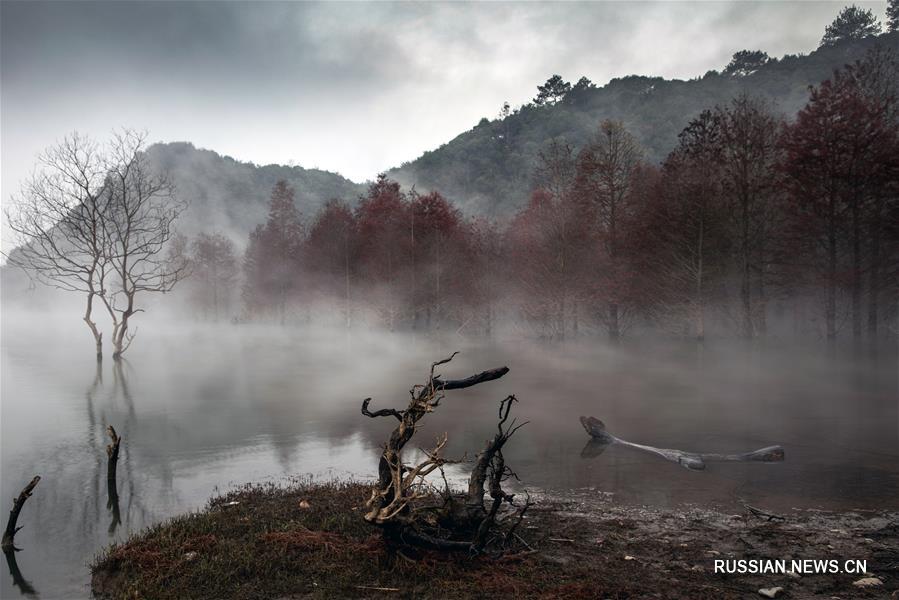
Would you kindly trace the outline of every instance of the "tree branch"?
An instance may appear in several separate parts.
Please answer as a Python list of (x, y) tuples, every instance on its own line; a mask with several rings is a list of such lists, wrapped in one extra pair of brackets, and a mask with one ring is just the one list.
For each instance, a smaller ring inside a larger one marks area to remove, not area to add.
[(393, 416), (401, 421), (405, 411), (398, 411), (394, 409), (381, 409), (374, 412), (369, 411), (368, 406), (372, 399), (373, 398), (367, 398), (363, 400), (361, 411), (362, 415), (372, 418), (387, 416)]
[(436, 389), (448, 390), (461, 389), (473, 386), (482, 383), (498, 379), (509, 372), (509, 368), (505, 366), (499, 368), (488, 370), (482, 372), (464, 379), (444, 381), (436, 377), (432, 380), (433, 384)]

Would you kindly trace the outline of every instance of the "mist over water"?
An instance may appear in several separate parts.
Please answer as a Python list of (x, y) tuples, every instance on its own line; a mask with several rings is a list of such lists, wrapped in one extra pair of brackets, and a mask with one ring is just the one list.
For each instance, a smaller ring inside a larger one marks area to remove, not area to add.
[[(425, 448), (443, 431), (449, 434), (447, 457), (473, 456), (495, 432), (497, 403), (509, 393), (518, 395), (513, 416), (531, 422), (511, 439), (504, 455), (526, 489), (559, 492), (583, 487), (611, 493), (619, 502), (665, 506), (694, 503), (737, 511), (741, 501), (778, 511), (808, 508), (831, 510), (899, 508), (899, 379), (896, 356), (832, 351), (816, 346), (743, 345), (713, 339), (704, 345), (632, 339), (612, 348), (592, 337), (561, 343), (541, 343), (522, 337), (493, 339), (395, 333), (358, 326), (355, 330), (249, 325), (194, 325), (141, 315), (137, 340), (122, 365), (107, 359), (97, 371), (88, 331), (70, 314), (39, 314), (4, 310), (2, 327), (2, 453), (0, 497), (8, 503), (36, 473), (43, 478), (19, 518), (17, 562), (22, 574), (43, 598), (88, 597), (88, 562), (109, 543), (172, 516), (202, 508), (210, 496), (247, 482), (285, 482), (289, 477), (366, 478), (375, 474), (380, 447), (395, 423), (392, 419), (367, 419), (359, 413), (362, 398), (372, 397), (372, 409), (405, 407), (411, 385), (425, 382), (431, 362), (461, 351), (441, 372), (448, 377), (460, 377), (507, 364), (511, 372), (500, 380), (448, 394), (438, 410), (426, 418), (412, 445)], [(581, 414), (600, 418), (614, 435), (629, 441), (696, 452), (743, 452), (775, 444), (785, 446), (786, 462), (711, 464), (700, 473), (628, 448), (612, 446), (594, 457), (578, 418)], [(111, 423), (123, 438), (118, 473), (120, 525), (107, 503), (105, 426)], [(17, 597), (10, 574), (4, 572), (0, 597)], [(455, 483), (465, 479), (466, 464), (448, 472)]]

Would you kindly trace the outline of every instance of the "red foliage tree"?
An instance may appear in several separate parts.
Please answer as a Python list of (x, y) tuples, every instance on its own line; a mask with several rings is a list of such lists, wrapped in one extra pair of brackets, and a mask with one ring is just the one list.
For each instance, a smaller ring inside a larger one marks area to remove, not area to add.
[(593, 205), (581, 202), (572, 193), (560, 198), (541, 188), (534, 191), (528, 204), (512, 221), (506, 234), (506, 242), (515, 283), (521, 294), (520, 304), (526, 317), (537, 324), (543, 337), (563, 339), (569, 327), (577, 331), (579, 315), (576, 308), (590, 287), (590, 262), (595, 246)]
[(682, 332), (700, 340), (705, 337), (706, 314), (712, 301), (719, 298), (725, 273), (729, 241), (726, 210), (723, 201), (719, 162), (720, 144), (719, 121), (711, 111), (705, 111), (687, 125), (679, 137), (679, 145), (666, 159), (659, 177), (631, 230), (633, 238), (640, 241), (635, 248), (636, 268), (643, 280), (647, 313), (665, 329)]
[(863, 271), (862, 236), (879, 192), (895, 184), (898, 152), (896, 124), (889, 119), (895, 100), (892, 95), (878, 96), (866, 93), (857, 75), (857, 67), (847, 67), (812, 91), (808, 104), (799, 112), (795, 123), (785, 128), (782, 143), (786, 154), (783, 167), (790, 193), (789, 207), (795, 238), (803, 241), (804, 257), (816, 278), (825, 287), (824, 302), (826, 336), (829, 341), (837, 338), (837, 308), (839, 292), (848, 289), (851, 307), (853, 337), (860, 338), (862, 329), (861, 300)]
[(436, 191), (425, 195), (413, 194), (409, 205), (411, 236), (411, 270), (412, 288), (411, 301), (414, 326), (423, 315), (425, 328), (431, 329), (432, 321), (439, 327), (442, 316), (448, 308), (467, 296), (469, 283), (465, 267), (468, 260), (468, 241), (460, 212)]
[(488, 337), (494, 333), (498, 314), (497, 304), (505, 297), (508, 277), (505, 261), (506, 251), (505, 240), (502, 229), (496, 221), (481, 217), (470, 220), (466, 225), (466, 234), (469, 241), (468, 250), (471, 258), (470, 267), (465, 274), (468, 281), (467, 307), (471, 310), (471, 314), (465, 317), (459, 329), (464, 328), (466, 324), (480, 314), (484, 332)]
[(766, 332), (767, 292), (771, 258), (773, 214), (779, 187), (775, 169), (779, 159), (778, 139), (780, 122), (765, 101), (742, 94), (724, 107), (717, 108), (715, 112), (718, 150), (715, 157), (725, 198), (730, 208), (734, 258), (737, 267), (739, 283), (740, 328), (743, 337), (750, 338)]
[(411, 260), (412, 226), (408, 200), (397, 182), (390, 180), (382, 173), (375, 182), (370, 185), (367, 195), (361, 198), (355, 212), (360, 281), (368, 286), (369, 302), (393, 329), (402, 316), (403, 300), (411, 283), (410, 272)]
[(282, 325), (285, 320), (287, 303), (300, 292), (301, 251), (303, 243), (303, 228), (299, 213), (294, 202), (294, 190), (282, 179), (276, 183), (271, 194), (269, 214), (265, 225), (260, 225), (251, 233), (248, 247), (244, 259), (245, 280), (243, 290), (244, 305), (252, 312), (276, 311)]
[(625, 254), (629, 243), (626, 224), (632, 222), (642, 163), (642, 151), (636, 141), (620, 122), (605, 120), (601, 125), (592, 142), (583, 148), (578, 156), (572, 194), (575, 204), (594, 218), (595, 233), (599, 242), (594, 263), (596, 271), (594, 290), (594, 298), (600, 306), (599, 316), (606, 326), (610, 340), (617, 341), (633, 308), (631, 292), (634, 275), (628, 266)]
[(352, 209), (345, 203), (332, 198), (318, 213), (310, 229), (304, 245), (303, 261), (307, 276), (317, 296), (327, 298), (343, 298), (346, 326), (351, 324), (351, 287), (357, 260), (356, 247), (356, 221)]

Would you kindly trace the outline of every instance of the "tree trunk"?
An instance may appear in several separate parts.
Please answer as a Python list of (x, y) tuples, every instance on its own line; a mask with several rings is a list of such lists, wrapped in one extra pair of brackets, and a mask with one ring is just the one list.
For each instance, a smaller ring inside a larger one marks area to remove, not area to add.
[(700, 224), (699, 231), (696, 285), (696, 340), (702, 342), (704, 339), (704, 308), (703, 281), (704, 273), (703, 269), (704, 265), (703, 259), (704, 245), (704, 219), (700, 219)]
[(577, 338), (579, 334), (579, 323), (578, 302), (576, 299), (572, 304), (572, 315), (573, 333), (573, 337)]
[(741, 256), (741, 287), (740, 291), (742, 315), (742, 334), (745, 339), (751, 339), (753, 335), (752, 310), (751, 299), (751, 273), (749, 255), (749, 202), (747, 198), (743, 198), (741, 203), (742, 205), (742, 219), (741, 246), (740, 250)]
[(871, 262), (869, 278), (868, 307), (868, 321), (867, 325), (869, 337), (872, 342), (877, 340), (878, 334), (879, 308), (879, 297), (881, 289), (881, 239), (881, 229), (882, 199), (877, 197), (871, 229)]
[(759, 336), (764, 337), (767, 335), (767, 305), (768, 303), (766, 281), (766, 262), (765, 243), (767, 234), (762, 224), (760, 233), (758, 255), (758, 295), (757, 320), (756, 331)]
[(118, 329), (115, 333), (114, 340), (114, 345), (113, 360), (121, 360), (123, 354), (127, 348), (126, 342), (128, 329), (128, 324), (131, 313), (128, 309), (122, 313), (121, 319), (118, 325)]
[(860, 214), (859, 199), (855, 198), (852, 204), (852, 262), (853, 260), (851, 287), (851, 302), (853, 339), (857, 342), (861, 339), (862, 333), (861, 290), (862, 285), (861, 280), (861, 243)]
[(127, 350), (134, 335), (128, 335), (130, 317), (136, 312), (134, 308), (134, 298), (135, 290), (126, 293), (128, 301), (126, 309), (121, 312), (121, 317), (114, 327), (113, 339), (114, 349), (113, 356), (114, 360), (121, 360), (123, 353)]
[(835, 199), (831, 198), (830, 205), (830, 218), (828, 224), (828, 271), (825, 307), (826, 337), (829, 342), (833, 342), (836, 338), (835, 319), (836, 321), (836, 283), (837, 259), (836, 222), (834, 200)]
[(608, 325), (609, 339), (613, 342), (617, 343), (620, 339), (619, 312), (619, 308), (617, 303), (611, 303), (609, 306), (609, 321)]
[(102, 332), (99, 331), (96, 324), (92, 319), (93, 300), (96, 293), (92, 291), (88, 293), (86, 309), (83, 319), (91, 331), (95, 341), (96, 359), (100, 363), (102, 360)]
[(565, 300), (563, 295), (559, 302), (557, 322), (557, 336), (559, 340), (564, 340), (565, 336), (565, 331), (566, 327), (565, 316), (566, 311)]

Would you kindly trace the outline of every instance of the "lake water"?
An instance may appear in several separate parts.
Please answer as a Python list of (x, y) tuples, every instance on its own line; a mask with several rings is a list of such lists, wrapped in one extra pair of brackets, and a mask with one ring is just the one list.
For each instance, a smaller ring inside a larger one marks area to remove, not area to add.
[[(430, 363), (459, 349), (463, 352), (441, 371), (449, 378), (507, 364), (512, 371), (500, 380), (449, 394), (439, 409), (427, 418), (413, 445), (424, 446), (445, 430), (450, 436), (447, 455), (474, 454), (495, 431), (496, 407), (511, 392), (519, 398), (514, 415), (531, 423), (517, 433), (503, 452), (527, 488), (556, 491), (583, 487), (611, 493), (621, 502), (660, 505), (699, 503), (736, 511), (742, 501), (778, 512), (799, 508), (840, 509), (899, 508), (899, 368), (895, 357), (827, 355), (818, 348), (741, 348), (710, 342), (702, 349), (692, 344), (628, 344), (614, 350), (592, 339), (553, 345), (525, 341), (435, 340), (398, 334), (310, 332), (234, 326), (140, 332), (127, 362), (117, 369), (109, 359), (97, 375), (86, 330), (49, 326), (38, 329), (5, 319), (2, 340), (2, 451), (0, 494), (2, 515), (25, 483), (38, 473), (43, 478), (20, 516), (16, 558), (21, 574), (42, 598), (80, 598), (89, 596), (89, 562), (105, 545), (168, 517), (203, 507), (209, 496), (246, 482), (282, 481), (297, 476), (328, 478), (368, 477), (375, 472), (380, 447), (394, 420), (363, 418), (358, 411), (362, 398), (373, 396), (372, 409), (405, 406), (411, 384), (424, 382)], [(778, 464), (712, 464), (699, 473), (627, 448), (614, 446), (595, 457), (581, 456), (588, 439), (577, 419), (581, 415), (597, 416), (619, 437), (635, 442), (699, 452), (742, 452), (774, 444), (785, 446), (786, 462)], [(105, 425), (112, 424), (124, 438), (118, 470), (119, 524), (106, 500)], [(0, 597), (13, 599), (22, 593), (4, 569)], [(461, 467), (451, 473), (457, 481), (465, 476)]]

